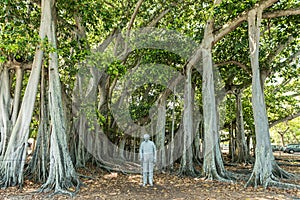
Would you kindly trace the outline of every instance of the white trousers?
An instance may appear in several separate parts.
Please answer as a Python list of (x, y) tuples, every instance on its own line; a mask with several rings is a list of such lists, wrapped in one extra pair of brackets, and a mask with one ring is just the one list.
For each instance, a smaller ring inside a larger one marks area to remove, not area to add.
[(143, 161), (143, 185), (146, 185), (147, 183), (148, 177), (149, 179), (149, 184), (152, 185), (153, 185), (153, 169), (154, 165), (153, 162), (153, 158), (144, 158)]

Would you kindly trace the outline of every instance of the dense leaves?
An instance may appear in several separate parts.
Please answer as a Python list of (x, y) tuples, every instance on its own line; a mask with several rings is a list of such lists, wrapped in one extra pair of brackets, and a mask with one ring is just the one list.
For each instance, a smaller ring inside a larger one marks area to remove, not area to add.
[[(215, 109), (226, 114), (220, 113), (220, 128), (225, 133), (220, 140), (234, 150), (237, 118), (236, 94), (241, 91), (245, 133), (248, 141), (255, 143), (251, 82), (252, 77), (250, 60), (248, 24), (246, 16), (248, 11), (269, 1), (249, 0), (245, 1), (233, 0), (220, 1), (220, 4), (209, 1), (197, 1), (193, 0), (179, 1), (151, 0), (147, 1), (127, 0), (63, 0), (55, 2), (57, 19), (56, 24), (57, 49), (50, 45), (47, 39), (41, 41), (39, 34), (41, 11), (40, 1), (5, 0), (0, 3), (0, 77), (3, 81), (0, 85), (2, 89), (0, 106), (1, 116), (4, 120), (0, 122), (0, 135), (6, 127), (10, 132), (13, 102), (16, 102), (17, 76), (16, 69), (28, 70), (20, 80), (24, 84), (21, 88), (20, 103), (24, 94), (35, 53), (40, 48), (46, 52), (43, 61), (43, 75), (46, 80), (38, 86), (40, 92), (37, 96), (33, 116), (27, 116), (32, 119), (30, 126), (30, 136), (36, 138), (41, 131), (40, 125), (44, 119), (43, 111), (48, 109), (48, 98), (43, 99), (43, 92), (47, 91), (49, 75), (49, 53), (58, 53), (58, 67), (62, 89), (63, 110), (68, 122), (65, 132), (72, 161), (83, 167), (90, 162), (109, 170), (116, 170), (115, 163), (120, 171), (132, 164), (136, 167), (137, 156), (123, 155), (120, 159), (114, 156), (124, 150), (137, 151), (140, 139), (126, 136), (117, 123), (111, 108), (119, 99), (115, 99), (114, 92), (119, 92), (118, 83), (131, 79), (133, 85), (148, 80), (134, 89), (129, 96), (129, 111), (131, 119), (138, 125), (149, 124), (158, 99), (165, 93), (166, 117), (164, 132), (165, 140), (163, 144), (170, 144), (171, 138), (182, 133), (182, 120), (184, 105), (181, 95), (175, 92), (176, 88), (171, 91), (157, 82), (165, 79), (168, 72), (155, 71), (155, 66), (162, 66), (184, 76), (190, 59), (182, 56), (190, 55), (191, 45), (193, 50), (199, 48), (203, 41), (206, 25), (213, 24), (211, 34), (221, 33), (229, 27), (229, 31), (216, 42), (211, 42), (212, 59), (215, 71), (219, 71), (220, 77), (215, 76), (215, 82), (223, 82), (217, 84), (216, 97), (225, 101), (225, 108)], [(300, 9), (300, 2), (296, 0), (282, 0), (274, 3), (262, 13), (259, 61), (262, 82), (264, 82), (264, 94), (270, 126), (278, 122), (282, 122), (273, 127), (272, 142), (281, 143), (283, 133), (286, 142), (299, 142), (299, 118), (293, 120), (300, 112), (299, 98), (300, 94), (300, 69), (299, 64), (300, 40), (299, 36), (300, 24), (300, 15), (291, 15), (287, 13), (278, 17), (267, 17), (271, 13), (278, 13), (290, 9), (296, 11)], [(113, 154), (108, 150), (104, 140), (99, 141), (100, 146), (94, 146), (97, 155), (104, 156), (96, 161), (79, 140), (79, 134), (85, 131), (99, 136), (101, 131), (115, 144), (119, 146)], [(150, 37), (137, 37), (134, 30), (150, 26), (164, 30), (171, 30), (178, 34), (161, 35), (164, 31), (153, 34), (161, 46), (156, 49), (147, 47), (131, 49), (126, 36), (132, 35), (140, 40), (141, 46), (153, 42)], [(174, 188), (186, 187), (190, 191), (197, 189), (194, 185), (207, 189), (211, 187), (192, 179), (180, 179), (163, 175), (157, 180), (162, 184), (152, 190), (162, 192), (171, 189), (164, 186), (169, 180)], [(202, 111), (202, 88), (203, 78), (201, 73), (205, 64), (198, 60), (192, 71), (192, 88), (195, 95), (195, 106)], [(197, 165), (201, 161), (199, 140), (203, 143), (203, 119), (199, 117), (194, 125), (195, 137), (193, 155)], [(215, 192), (228, 190), (244, 192), (241, 188), (230, 190), (236, 186), (232, 185), (228, 188), (221, 184)], [(98, 177), (94, 184), (109, 189), (105, 180)], [(140, 70), (138, 74), (129, 74), (138, 67), (146, 67), (154, 69), (153, 71)], [(5, 114), (3, 106), (8, 101), (8, 119), (4, 119)], [(10, 76), (2, 78), (2, 70), (7, 68)], [(78, 74), (88, 81), (86, 85), (80, 83)], [(90, 66), (95, 67), (97, 73), (90, 74)], [(9, 78), (9, 85), (5, 89), (4, 78)], [(88, 94), (89, 90), (96, 91), (93, 97)], [(55, 126), (48, 120), (46, 123), (50, 128)], [(85, 118), (79, 118), (77, 114), (86, 114)], [(126, 156), (132, 163), (124, 163)], [(112, 192), (118, 194), (123, 188)], [(120, 181), (126, 181), (122, 175)], [(177, 196), (186, 195), (178, 192)], [(111, 194), (100, 194), (106, 197)], [(2, 94), (6, 89), (10, 92)], [(137, 193), (145, 191), (141, 188)], [(184, 79), (178, 81), (184, 84)], [(80, 94), (82, 99), (76, 99)], [(182, 39), (180, 34), (187, 37)], [(165, 47), (173, 52), (166, 51)], [(233, 24), (240, 19), (239, 23)]]

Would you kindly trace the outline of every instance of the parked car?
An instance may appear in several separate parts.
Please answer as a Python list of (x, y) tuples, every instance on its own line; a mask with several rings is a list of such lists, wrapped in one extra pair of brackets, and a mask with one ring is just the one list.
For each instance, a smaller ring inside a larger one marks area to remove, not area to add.
[(295, 152), (300, 152), (300, 144), (289, 144), (284, 148), (284, 152), (286, 153), (290, 153), (293, 154)]
[(272, 151), (281, 151), (282, 150), (282, 146), (278, 145), (273, 145), (272, 143)]

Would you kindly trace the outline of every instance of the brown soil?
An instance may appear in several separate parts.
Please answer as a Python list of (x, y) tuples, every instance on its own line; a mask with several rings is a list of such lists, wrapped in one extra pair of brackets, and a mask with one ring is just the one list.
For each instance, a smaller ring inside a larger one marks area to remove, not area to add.
[[(107, 173), (98, 169), (91, 169), (87, 170), (82, 170), (79, 172), (93, 178), (82, 178), (81, 180), (86, 186), (81, 188), (80, 192), (74, 198), (63, 195), (57, 195), (49, 198), (49, 194), (42, 193), (42, 194), (32, 193), (38, 189), (40, 185), (27, 181), (25, 183), (24, 188), (20, 190), (16, 188), (9, 188), (0, 190), (1, 199), (7, 200), (20, 199), (26, 200), (43, 199), (53, 199), (57, 200), (66, 199), (72, 199), (76, 200), (87, 199), (111, 199), (115, 200), (122, 199), (163, 199), (167, 200), (171, 199), (175, 200), (196, 199), (244, 199), (300, 199), (300, 191), (296, 189), (288, 189), (269, 188), (265, 189), (261, 187), (255, 188), (250, 187), (244, 188), (245, 182), (240, 180), (235, 183), (225, 183), (214, 181), (208, 181), (201, 178), (190, 178), (186, 177), (182, 178), (171, 174), (155, 173), (155, 183), (153, 187), (148, 186), (144, 187), (140, 186), (141, 180), (141, 175), (126, 175), (115, 173)], [(289, 164), (280, 166), (287, 170), (300, 176), (300, 155), (274, 154), (280, 157), (279, 164)], [(227, 167), (229, 171), (242, 173), (246, 176), (251, 171), (251, 166), (236, 165)], [(285, 181), (291, 183), (300, 185), (300, 177), (294, 179)]]

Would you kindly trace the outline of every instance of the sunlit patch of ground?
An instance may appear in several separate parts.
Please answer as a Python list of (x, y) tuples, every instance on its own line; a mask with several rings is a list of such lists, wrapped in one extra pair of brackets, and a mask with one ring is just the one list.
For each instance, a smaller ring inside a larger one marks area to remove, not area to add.
[[(271, 199), (275, 200), (288, 199), (300, 199), (300, 191), (295, 189), (291, 190), (286, 190), (275, 188), (271, 188), (265, 189), (261, 187), (255, 188), (250, 187), (244, 188), (245, 181), (240, 180), (232, 184), (204, 180), (201, 178), (180, 178), (173, 174), (155, 174), (155, 182), (153, 187), (148, 186), (144, 187), (141, 186), (141, 175), (125, 175), (118, 173), (107, 173), (101, 170), (92, 168), (79, 171), (80, 173), (93, 178), (82, 178), (83, 183), (85, 183), (86, 187), (82, 187), (79, 193), (73, 198), (66, 196), (59, 195), (47, 199), (55, 199), (59, 200), (66, 199), (78, 200), (85, 199), (117, 199), (139, 199), (160, 199), (167, 200), (171, 199), (175, 200), (198, 199), (241, 199), (245, 200), (249, 199), (264, 200)], [(43, 199), (47, 198), (49, 194), (40, 194), (32, 193), (40, 186), (27, 180), (22, 191), (16, 188), (9, 188), (4, 190), (0, 190), (1, 199), (17, 200), (22, 199), (26, 200)], [(281, 167), (300, 176), (300, 154), (286, 154), (275, 152), (277, 160)], [(246, 175), (251, 172), (252, 165), (237, 165), (233, 166), (228, 166), (227, 169), (234, 172), (240, 171)], [(296, 179), (288, 180), (289, 183), (300, 184), (300, 179), (298, 176)]]

